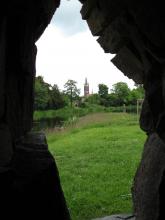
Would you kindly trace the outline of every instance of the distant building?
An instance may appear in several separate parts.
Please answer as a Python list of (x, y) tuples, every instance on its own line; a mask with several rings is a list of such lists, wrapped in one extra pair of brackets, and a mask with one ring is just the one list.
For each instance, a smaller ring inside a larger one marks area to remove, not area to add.
[(84, 91), (84, 97), (90, 96), (89, 95), (89, 83), (87, 82), (87, 78), (85, 78)]

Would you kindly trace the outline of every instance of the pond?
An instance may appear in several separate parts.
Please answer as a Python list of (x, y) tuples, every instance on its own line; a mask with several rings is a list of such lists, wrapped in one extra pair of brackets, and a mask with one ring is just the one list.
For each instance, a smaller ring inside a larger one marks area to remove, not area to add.
[(64, 123), (63, 118), (59, 117), (54, 117), (56, 118), (46, 118), (39, 120), (37, 120), (33, 121), (33, 126), (32, 130), (35, 131), (42, 131), (48, 129), (52, 129), (62, 127), (62, 126)]

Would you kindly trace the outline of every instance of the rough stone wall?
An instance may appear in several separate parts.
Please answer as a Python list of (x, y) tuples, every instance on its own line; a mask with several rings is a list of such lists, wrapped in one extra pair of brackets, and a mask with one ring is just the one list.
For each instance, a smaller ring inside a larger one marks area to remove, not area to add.
[(49, 23), (56, 9), (59, 5), (59, 0), (12, 0), (3, 2), (0, 9), (0, 207), (1, 215), (7, 219), (11, 213), (13, 218), (24, 219), (42, 218), (47, 219), (53, 217), (54, 219), (69, 220), (70, 218), (60, 184), (58, 173), (55, 162), (48, 150), (45, 138), (43, 134), (33, 134), (29, 133), (32, 127), (33, 111), (34, 88), (35, 70), (35, 62), (37, 50), (35, 44), (36, 41), (41, 35)]
[(136, 220), (152, 220), (165, 219), (164, 213), (164, 191), (165, 151), (164, 153), (165, 145), (165, 89), (164, 64), (165, 58), (164, 54), (165, 44), (165, 17), (163, 3), (161, 2), (134, 0), (135, 1), (129, 0), (124, 1), (116, 0), (82, 0), (83, 6), (81, 12), (82, 18), (86, 20), (91, 31), (94, 36), (98, 36), (98, 42), (106, 53), (116, 54), (112, 61), (124, 74), (139, 84), (143, 84), (145, 89), (145, 99), (140, 120), (140, 127), (146, 132), (148, 136), (144, 149), (141, 162), (135, 177), (133, 191), (134, 211), (136, 216)]
[(35, 1), (29, 0), (24, 2), (20, 0), (16, 0), (18, 1), (13, 1), (9, 4), (7, 4), (6, 15), (4, 15), (5, 25), (4, 24), (5, 31), (2, 32), (4, 35), (6, 43), (5, 56), (3, 56), (5, 60), (4, 73), (5, 77), (4, 88), (5, 86), (4, 110), (3, 119), (8, 125), (10, 129), (12, 137), (15, 140), (21, 136), (22, 136), (31, 129), (32, 122), (33, 108), (33, 91), (35, 72), (35, 61), (37, 50), (35, 44), (36, 40), (40, 37), (46, 27), (49, 23), (52, 16), (56, 8), (59, 4), (59, 1), (50, 0), (46, 1), (39, 0)]
[(4, 156), (10, 162), (12, 149), (16, 140), (31, 130), (33, 114), (33, 92), (35, 72), (35, 68), (36, 48), (35, 43), (48, 24), (56, 8), (59, 4), (59, 1), (50, 0), (46, 1), (39, 0), (35, 1), (30, 0), (26, 1), (17, 0), (15, 1), (5, 2), (3, 7), (1, 7), (0, 20), (0, 60), (0, 134), (1, 140), (0, 147), (0, 151), (4, 151), (4, 154), (0, 154), (0, 157)]

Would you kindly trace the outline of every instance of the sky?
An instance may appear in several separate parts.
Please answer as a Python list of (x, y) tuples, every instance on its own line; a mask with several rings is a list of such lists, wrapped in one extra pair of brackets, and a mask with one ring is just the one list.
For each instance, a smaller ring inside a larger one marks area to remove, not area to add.
[(52, 21), (36, 44), (38, 49), (36, 64), (36, 74), (44, 77), (44, 80), (52, 85), (57, 84), (62, 92), (64, 84), (70, 79), (77, 81), (77, 87), (81, 89), (81, 95), (83, 95), (83, 89), (85, 78), (87, 78), (90, 86), (90, 93), (98, 93), (98, 84), (102, 83), (107, 85), (112, 90), (112, 85), (120, 81), (127, 83), (130, 88), (134, 88), (134, 82), (129, 79), (114, 66), (110, 61), (114, 55), (109, 54), (105, 54), (103, 50), (97, 42), (97, 38), (92, 36), (90, 31), (86, 22), (82, 20), (80, 12), (81, 8), (81, 5), (78, 0), (61, 0), (61, 4), (59, 9), (58, 9), (53, 17)]

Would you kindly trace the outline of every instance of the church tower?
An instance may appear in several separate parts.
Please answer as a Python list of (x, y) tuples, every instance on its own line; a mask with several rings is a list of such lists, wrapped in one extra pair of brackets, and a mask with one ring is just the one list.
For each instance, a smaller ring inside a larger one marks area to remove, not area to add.
[(87, 78), (85, 78), (84, 91), (84, 97), (90, 96), (89, 95), (89, 83), (87, 82)]

